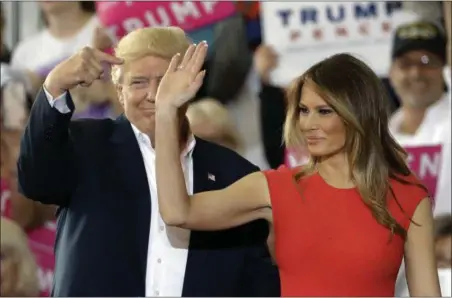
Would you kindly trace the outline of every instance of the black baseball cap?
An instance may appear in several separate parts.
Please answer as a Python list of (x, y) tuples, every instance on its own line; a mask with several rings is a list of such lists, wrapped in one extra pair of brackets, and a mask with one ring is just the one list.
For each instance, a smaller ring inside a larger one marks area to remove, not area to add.
[(446, 61), (446, 56), (447, 40), (439, 26), (434, 23), (426, 21), (418, 21), (399, 26), (395, 31), (393, 40), (392, 59), (394, 59), (410, 51), (420, 50), (424, 50), (437, 55), (444, 61)]

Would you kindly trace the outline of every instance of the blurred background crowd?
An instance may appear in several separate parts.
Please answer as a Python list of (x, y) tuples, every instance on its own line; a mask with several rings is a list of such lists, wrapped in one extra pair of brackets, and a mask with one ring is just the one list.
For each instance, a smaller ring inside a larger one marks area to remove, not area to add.
[[(435, 204), (437, 261), (442, 287), (450, 290), (452, 243), (451, 194), (451, 95), (450, 91), (451, 31), (451, 2), (434, 1), (424, 2), (361, 2), (357, 3), (216, 1), (206, 2), (159, 1), (149, 2), (39, 1), (29, 2), (2, 2), (0, 30), (1, 92), (1, 296), (32, 296), (49, 294), (53, 275), (53, 245), (55, 238), (55, 207), (35, 203), (20, 195), (17, 190), (16, 163), (21, 135), (34, 99), (49, 71), (60, 62), (85, 46), (90, 46), (109, 52), (123, 35), (141, 26), (181, 26), (194, 41), (208, 40), (210, 53), (205, 64), (207, 76), (204, 84), (187, 113), (193, 132), (200, 137), (233, 149), (263, 169), (275, 168), (282, 164), (295, 166), (303, 163), (307, 157), (303, 151), (285, 147), (282, 141), (282, 129), (286, 106), (284, 89), (293, 78), (321, 59), (338, 52), (355, 53), (375, 69), (388, 91), (388, 107), (393, 113), (389, 125), (394, 136), (409, 152), (409, 164), (429, 189)], [(121, 113), (114, 85), (108, 78), (97, 82), (88, 88), (78, 87), (71, 91), (76, 107), (74, 118), (114, 118)], [(398, 296), (408, 295), (402, 269), (396, 291)]]

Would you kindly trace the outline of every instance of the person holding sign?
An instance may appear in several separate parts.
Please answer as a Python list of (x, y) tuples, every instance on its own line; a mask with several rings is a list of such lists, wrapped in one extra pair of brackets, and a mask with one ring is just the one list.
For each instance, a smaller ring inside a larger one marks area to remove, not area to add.
[[(166, 226), (160, 216), (155, 176), (155, 98), (158, 86), (173, 56), (188, 49), (190, 42), (183, 29), (174, 27), (140, 28), (128, 34), (117, 45), (114, 56), (92, 48), (85, 48), (60, 64), (52, 70), (35, 102), (22, 140), (18, 168), (20, 188), (26, 196), (36, 201), (59, 206), (58, 236), (56, 242), (56, 257), (53, 296), (111, 296), (115, 297), (186, 296), (192, 297), (221, 296), (278, 296), (280, 292), (278, 272), (264, 243), (269, 231), (265, 221), (257, 221), (234, 229), (213, 233), (192, 232), (188, 230)], [(192, 193), (223, 188), (258, 168), (231, 150), (198, 138), (191, 133), (184, 110), (180, 110), (179, 119), (181, 124), (179, 162), (184, 165), (187, 189)], [(74, 107), (69, 90), (78, 85), (90, 85), (103, 74), (103, 64), (112, 65), (112, 79), (118, 91), (118, 98), (126, 113), (117, 119), (70, 121)]]
[(384, 89), (375, 73), (363, 62), (347, 54), (338, 54), (316, 64), (295, 80), (289, 93), (289, 107), (286, 120), (285, 139), (290, 146), (306, 143), (312, 159), (308, 165), (291, 170), (285, 167), (251, 174), (222, 190), (204, 192), (191, 195), (186, 190), (179, 154), (180, 123), (177, 116), (202, 83), (204, 73), (201, 68), (206, 52), (206, 44), (189, 47), (185, 55), (175, 55), (159, 86), (156, 97), (156, 165), (159, 206), (163, 220), (170, 226), (208, 231), (226, 229), (259, 219), (265, 219), (270, 224), (274, 243), (270, 243), (280, 274), (282, 296), (394, 296), (394, 288), (398, 270), (403, 256), (406, 260), (411, 296), (441, 296), (435, 259), (432, 212), (427, 190), (410, 171), (405, 162), (406, 154), (389, 133), (388, 126), (387, 100)]

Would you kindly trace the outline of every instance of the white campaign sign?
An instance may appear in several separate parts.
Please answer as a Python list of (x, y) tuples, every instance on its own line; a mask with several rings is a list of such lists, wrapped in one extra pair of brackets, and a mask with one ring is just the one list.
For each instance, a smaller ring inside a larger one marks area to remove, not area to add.
[(393, 30), (398, 24), (417, 19), (413, 14), (401, 12), (401, 2), (370, 1), (366, 2), (292, 2), (274, 1), (274, 2), (261, 2), (262, 27), (265, 43), (273, 47), (279, 55), (279, 66), (272, 74), (273, 83), (280, 86), (286, 85), (314, 64), (334, 54), (347, 52), (354, 55), (367, 63), (380, 75), (386, 75), (391, 61), (390, 54)]

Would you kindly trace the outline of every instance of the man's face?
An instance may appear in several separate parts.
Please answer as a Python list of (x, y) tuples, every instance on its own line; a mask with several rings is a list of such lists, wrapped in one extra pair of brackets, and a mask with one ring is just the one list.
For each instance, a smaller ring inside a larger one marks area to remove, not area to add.
[(79, 1), (49, 1), (39, 0), (39, 5), (42, 10), (45, 14), (57, 14), (59, 13), (73, 10), (74, 8), (78, 8), (80, 4)]
[(147, 56), (128, 63), (124, 66), (122, 82), (118, 87), (119, 100), (124, 109), (125, 114), (129, 120), (141, 131), (145, 133), (153, 133), (155, 128), (155, 98), (158, 86), (169, 65), (169, 60), (153, 56)]
[(396, 58), (393, 62), (390, 72), (390, 79), (393, 86), (403, 105), (415, 108), (426, 108), (436, 101), (442, 95), (444, 88), (443, 68), (444, 63), (439, 57), (426, 51), (410, 51)]

